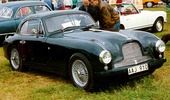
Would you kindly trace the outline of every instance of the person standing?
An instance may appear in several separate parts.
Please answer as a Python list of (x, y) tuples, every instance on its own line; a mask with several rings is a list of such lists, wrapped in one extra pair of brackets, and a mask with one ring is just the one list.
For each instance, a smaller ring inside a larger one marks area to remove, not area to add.
[(100, 29), (104, 30), (115, 31), (119, 31), (120, 23), (120, 17), (117, 11), (112, 8), (112, 6), (107, 3), (103, 2), (105, 1), (99, 0), (89, 0), (91, 5), (94, 7), (97, 7), (98, 9), (99, 17), (99, 21)]
[(73, 10), (76, 6), (78, 1), (76, 0), (72, 0), (73, 4), (72, 8)]
[(65, 10), (65, 8), (63, 0), (58, 0), (57, 5), (57, 10)]
[(93, 7), (92, 4), (91, 6), (89, 0), (82, 0), (82, 3), (83, 5), (79, 7), (79, 10), (84, 11), (90, 14), (95, 21), (97, 22), (98, 20), (98, 12), (97, 7)]
[(54, 8), (54, 10), (58, 10), (57, 7), (58, 9), (57, 3), (58, 5), (58, 0), (53, 0), (53, 3), (52, 1)]

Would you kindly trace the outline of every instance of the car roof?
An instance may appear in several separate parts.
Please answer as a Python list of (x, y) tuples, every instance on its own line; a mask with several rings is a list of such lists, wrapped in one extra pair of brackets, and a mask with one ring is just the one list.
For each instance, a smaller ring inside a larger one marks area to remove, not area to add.
[(26, 17), (25, 20), (30, 19), (34, 18), (32, 19), (36, 18), (40, 18), (41, 19), (46, 18), (50, 16), (56, 16), (63, 15), (76, 14), (89, 14), (83, 11), (81, 11), (77, 10), (79, 11), (75, 10), (59, 10), (57, 11), (43, 12), (44, 13), (33, 14)]
[(12, 2), (4, 3), (0, 4), (0, 5), (5, 6), (11, 8), (16, 8), (26, 5), (26, 6), (33, 5), (46, 5), (46, 3), (41, 1), (14, 1)]

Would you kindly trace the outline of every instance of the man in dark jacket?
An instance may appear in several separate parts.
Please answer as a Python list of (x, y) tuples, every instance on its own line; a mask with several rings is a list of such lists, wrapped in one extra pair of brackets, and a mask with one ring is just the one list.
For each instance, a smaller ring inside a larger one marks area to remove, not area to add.
[(90, 6), (89, 0), (82, 0), (83, 5), (79, 8), (79, 10), (84, 11), (90, 14), (95, 21), (97, 22), (98, 20), (98, 11), (95, 6), (94, 8), (91, 4)]
[(98, 9), (99, 16), (98, 14), (99, 20), (100, 28), (104, 30), (114, 31), (118, 31), (119, 30), (120, 22), (120, 17), (117, 11), (114, 10), (112, 6), (111, 6), (107, 3), (101, 0), (89, 0), (91, 5), (94, 7), (97, 7)]

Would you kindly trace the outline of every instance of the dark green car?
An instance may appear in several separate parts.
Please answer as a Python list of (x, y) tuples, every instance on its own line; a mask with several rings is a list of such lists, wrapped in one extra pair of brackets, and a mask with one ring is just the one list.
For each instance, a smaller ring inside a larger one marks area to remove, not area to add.
[(5, 56), (9, 61), (11, 65), (12, 70), (17, 71), (24, 71), (31, 68), (39, 69), (56, 73), (67, 76), (69, 76), (74, 85), (83, 89), (87, 91), (92, 91), (96, 84), (97, 84), (95, 80), (98, 79), (110, 77), (125, 76), (125, 78), (132, 78), (141, 76), (153, 73), (157, 68), (161, 67), (166, 60), (164, 57), (165, 45), (161, 39), (150, 33), (141, 31), (125, 30), (121, 30), (118, 32), (114, 32), (101, 30), (96, 26), (95, 22), (88, 13), (80, 11), (68, 10), (63, 11), (55, 11), (47, 12), (39, 14), (34, 14), (27, 17), (21, 22), (15, 35), (8, 37), (5, 41), (3, 47)]
[(3, 42), (6, 35), (10, 35), (13, 34), (14, 31), (15, 33), (18, 26), (21, 21), (22, 20), (27, 16), (32, 14), (45, 12), (50, 11), (52, 10), (47, 6), (47, 4), (46, 3), (38, 1), (14, 1), (16, 2), (12, 2), (4, 3), (0, 4), (0, 42), (2, 45), (2, 41)]

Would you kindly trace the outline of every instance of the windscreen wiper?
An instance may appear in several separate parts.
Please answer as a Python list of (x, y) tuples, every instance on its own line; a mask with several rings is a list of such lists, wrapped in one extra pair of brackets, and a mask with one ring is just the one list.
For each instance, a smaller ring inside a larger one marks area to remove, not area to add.
[(93, 28), (98, 28), (97, 24), (96, 23), (92, 23), (92, 24), (87, 25), (82, 28), (82, 30), (86, 31), (89, 30), (89, 29), (95, 27)]

